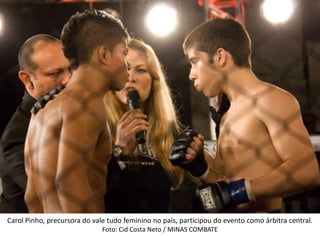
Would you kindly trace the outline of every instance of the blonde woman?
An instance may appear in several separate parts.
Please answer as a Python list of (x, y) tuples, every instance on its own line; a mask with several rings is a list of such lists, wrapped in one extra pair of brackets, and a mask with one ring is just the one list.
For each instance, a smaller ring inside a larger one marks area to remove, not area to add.
[[(106, 206), (106, 212), (167, 212), (169, 205), (169, 193), (172, 188), (177, 188), (181, 183), (183, 179), (183, 170), (178, 167), (173, 166), (168, 159), (171, 146), (181, 129), (175, 110), (165, 76), (160, 63), (153, 49), (142, 41), (135, 39), (131, 39), (128, 46), (129, 48), (127, 57), (129, 77), (124, 89), (116, 92), (109, 91), (105, 97), (107, 121), (111, 130), (113, 142), (113, 157), (108, 169), (108, 178), (107, 193), (105, 198)], [(129, 90), (136, 90), (140, 98), (141, 109), (130, 109), (127, 103), (127, 95)], [(147, 149), (145, 154), (138, 153), (136, 134), (142, 131), (146, 131), (146, 145)]]

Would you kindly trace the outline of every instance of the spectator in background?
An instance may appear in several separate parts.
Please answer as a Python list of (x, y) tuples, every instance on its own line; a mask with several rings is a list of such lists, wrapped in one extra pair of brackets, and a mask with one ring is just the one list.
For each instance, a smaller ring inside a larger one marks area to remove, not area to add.
[(0, 143), (0, 175), (2, 182), (3, 191), (1, 196), (0, 207), (0, 212), (15, 213), (26, 213), (28, 210), (24, 200), (24, 196), (26, 188), (27, 178), (25, 171), (24, 158), (24, 149), (25, 139), (31, 115), (30, 111), (35, 102), (45, 94), (59, 85), (64, 85), (70, 80), (70, 63), (64, 55), (61, 41), (53, 36), (46, 34), (38, 34), (31, 37), (24, 42), (19, 51), (18, 58), (20, 69), (18, 75), (26, 90), (21, 103), (13, 115), (6, 127), (2, 135)]

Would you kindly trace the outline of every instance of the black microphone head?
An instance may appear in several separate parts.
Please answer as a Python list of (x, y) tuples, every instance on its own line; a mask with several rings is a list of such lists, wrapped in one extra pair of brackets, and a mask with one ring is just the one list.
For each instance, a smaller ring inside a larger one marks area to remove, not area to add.
[(132, 89), (128, 91), (127, 98), (127, 102), (130, 109), (135, 109), (140, 108), (140, 97), (137, 91), (137, 90)]

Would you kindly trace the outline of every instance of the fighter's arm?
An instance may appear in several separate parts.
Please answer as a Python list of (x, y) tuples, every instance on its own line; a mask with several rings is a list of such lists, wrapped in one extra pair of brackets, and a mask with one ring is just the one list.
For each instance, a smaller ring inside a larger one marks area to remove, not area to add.
[[(319, 170), (316, 158), (307, 132), (303, 124), (299, 105), (295, 98), (288, 93), (279, 91), (271, 94), (272, 98), (265, 97), (260, 105), (262, 113), (261, 118), (269, 133), (273, 144), (277, 152), (282, 160), (282, 164), (267, 175), (255, 180), (251, 180), (252, 191), (256, 197), (267, 197), (284, 196), (295, 193), (318, 184), (320, 179), (319, 174)], [(276, 100), (277, 106), (273, 105)]]
[(177, 165), (185, 169), (191, 173), (194, 177), (198, 177), (203, 183), (211, 182), (221, 178), (222, 168), (221, 162), (219, 158), (213, 157), (208, 151), (204, 150), (204, 135), (198, 134), (191, 130), (186, 130), (178, 137), (172, 146), (172, 149), (170, 155), (170, 160), (173, 165)]
[(204, 137), (199, 134), (195, 135), (196, 132), (187, 130), (179, 136), (172, 146), (169, 158), (173, 165), (177, 165), (189, 171), (194, 177), (198, 177), (203, 183), (208, 183), (198, 187), (196, 191), (198, 198), (201, 203), (199, 207), (208, 212), (218, 212), (232, 205), (235, 205), (255, 200), (251, 192), (249, 183), (244, 178), (230, 182), (223, 181), (223, 166), (219, 154), (214, 159), (208, 152), (204, 151), (203, 145)]
[(214, 157), (211, 153), (204, 151), (206, 161), (208, 164), (208, 173), (206, 177), (202, 179), (202, 183), (211, 183), (215, 182), (224, 178), (223, 173), (223, 163), (218, 152)]
[(90, 168), (95, 168), (93, 160), (98, 139), (102, 128), (106, 124), (102, 121), (99, 121), (93, 117), (84, 112), (76, 116), (68, 115), (64, 116), (61, 131), (61, 135), (59, 141), (58, 161), (55, 182), (58, 195), (61, 206), (63, 212), (95, 212), (99, 211), (97, 202), (95, 198), (94, 193), (89, 181), (88, 177), (90, 173)]
[[(32, 131), (28, 133), (27, 134), (25, 138), (24, 159), (24, 164), (26, 176), (28, 177), (27, 180), (25, 194), (24, 198), (28, 208), (29, 213), (43, 213), (44, 209), (42, 203), (39, 198), (38, 194), (35, 187), (35, 179), (39, 179), (37, 175), (39, 173), (38, 171), (34, 171), (32, 167), (32, 162), (31, 155), (32, 149), (30, 145), (30, 141), (31, 143), (33, 139)], [(36, 170), (37, 168), (38, 167), (34, 168)]]
[(28, 135), (26, 135), (26, 138), (24, 150), (24, 159), (23, 157), (25, 169), (26, 175), (29, 175), (30, 173), (31, 164), (29, 163), (30, 161), (30, 153), (29, 142)]
[(207, 164), (207, 171), (202, 175), (200, 179), (202, 183), (210, 183), (218, 181), (216, 180), (221, 180), (223, 177), (223, 164), (220, 157), (219, 153), (217, 152), (215, 156), (204, 148), (204, 136), (200, 134), (197, 135), (197, 136), (193, 138), (193, 142), (191, 142), (190, 146), (187, 150), (186, 157), (187, 160), (192, 160), (195, 158), (197, 158), (197, 154), (203, 150), (204, 157)]

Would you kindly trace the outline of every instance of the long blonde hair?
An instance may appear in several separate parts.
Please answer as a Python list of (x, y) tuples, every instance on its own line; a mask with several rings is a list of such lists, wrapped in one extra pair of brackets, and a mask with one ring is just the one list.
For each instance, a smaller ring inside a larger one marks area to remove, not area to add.
[[(172, 179), (172, 187), (177, 188), (182, 183), (184, 172), (181, 168), (172, 165), (169, 160), (169, 154), (171, 146), (177, 136), (181, 130), (181, 125), (177, 117), (175, 107), (173, 103), (169, 87), (167, 83), (165, 75), (161, 65), (153, 49), (141, 40), (131, 39), (128, 45), (129, 49), (137, 50), (145, 54), (147, 61), (147, 67), (152, 79), (152, 86), (150, 96), (145, 102), (144, 107), (144, 111), (148, 118), (149, 123), (149, 127), (147, 135), (147, 141), (156, 157)], [(106, 113), (107, 119), (112, 135), (113, 141), (115, 141), (117, 121), (118, 121), (126, 110), (125, 106), (120, 101), (116, 96), (114, 91), (110, 91), (105, 95)]]

